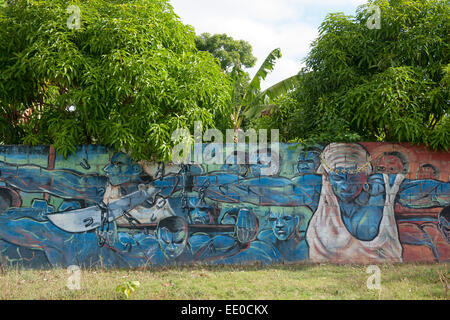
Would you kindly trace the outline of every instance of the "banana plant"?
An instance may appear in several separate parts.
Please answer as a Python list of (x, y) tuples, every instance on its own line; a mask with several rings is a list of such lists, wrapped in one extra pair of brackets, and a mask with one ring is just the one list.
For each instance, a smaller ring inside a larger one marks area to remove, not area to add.
[(292, 76), (277, 83), (265, 90), (261, 92), (261, 83), (274, 68), (276, 60), (282, 57), (280, 48), (278, 48), (272, 51), (266, 58), (249, 84), (245, 87), (241, 85), (242, 74), (239, 68), (239, 63), (233, 74), (234, 81), (233, 100), (234, 104), (233, 105), (231, 117), (233, 122), (235, 133), (239, 130), (245, 118), (250, 119), (261, 114), (261, 112), (268, 108), (273, 107), (271, 101), (281, 95), (286, 93), (298, 83), (299, 75)]

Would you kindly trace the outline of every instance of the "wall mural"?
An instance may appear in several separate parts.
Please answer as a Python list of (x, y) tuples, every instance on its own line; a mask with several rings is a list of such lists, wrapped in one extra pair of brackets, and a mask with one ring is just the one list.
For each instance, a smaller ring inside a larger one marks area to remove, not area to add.
[[(403, 262), (450, 262), (450, 153), (433, 152), (421, 147), (404, 144), (372, 143), (351, 144), (334, 143), (303, 150), (300, 144), (280, 144), (278, 163), (208, 165), (169, 165), (134, 161), (124, 153), (114, 153), (103, 146), (83, 146), (66, 159), (57, 155), (52, 147), (0, 146), (0, 264), (35, 268), (79, 266), (84, 267), (132, 267), (199, 263), (238, 264), (258, 261), (263, 264), (299, 262), (364, 263)], [(272, 175), (261, 175), (263, 167), (271, 169)], [(245, 153), (245, 160), (259, 155)], [(238, 158), (235, 151), (230, 157)]]

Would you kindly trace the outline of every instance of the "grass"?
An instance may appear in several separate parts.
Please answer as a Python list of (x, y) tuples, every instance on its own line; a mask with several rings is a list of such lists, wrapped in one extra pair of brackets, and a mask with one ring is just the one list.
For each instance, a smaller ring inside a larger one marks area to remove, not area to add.
[(449, 275), (449, 264), (412, 264), (380, 265), (381, 273), (381, 291), (368, 289), (366, 284), (369, 276), (364, 266), (345, 265), (283, 265), (267, 267), (253, 266), (203, 266), (177, 267), (140, 270), (81, 270), (81, 290), (71, 290), (66, 287), (70, 274), (64, 269), (41, 270), (9, 269), (2, 270), (0, 276), (0, 299), (119, 299), (123, 298), (115, 291), (116, 287), (128, 281), (139, 281), (140, 285), (135, 292), (131, 292), (130, 299), (195, 300), (223, 299), (250, 300), (282, 299), (287, 300), (322, 299), (446, 299), (444, 288), (440, 280), (439, 274)]

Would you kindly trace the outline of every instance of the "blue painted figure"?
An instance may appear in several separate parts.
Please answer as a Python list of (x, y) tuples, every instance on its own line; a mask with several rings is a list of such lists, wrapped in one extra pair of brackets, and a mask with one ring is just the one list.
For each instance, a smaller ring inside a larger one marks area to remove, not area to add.
[(274, 247), (278, 250), (285, 261), (290, 262), (302, 261), (308, 258), (308, 245), (306, 241), (306, 226), (302, 231), (301, 227), (304, 220), (309, 221), (312, 215), (312, 211), (306, 207), (289, 208), (271, 207), (269, 210), (269, 214), (268, 219), (272, 227), (272, 233), (267, 232), (264, 234), (261, 233), (258, 238), (264, 241), (270, 241)]
[(147, 260), (146, 264), (154, 265), (182, 264), (200, 262), (207, 263), (211, 263), (217, 260), (232, 256), (248, 248), (249, 244), (253, 239), (257, 232), (257, 218), (252, 212), (244, 211), (239, 214), (235, 223), (235, 232), (223, 232), (219, 230), (212, 233), (189, 231), (190, 227), (184, 218), (177, 216), (169, 217), (162, 220), (158, 223), (155, 233), (152, 238), (141, 233), (137, 236), (139, 247), (146, 250), (145, 255)]
[(98, 203), (102, 201), (105, 193), (108, 181), (113, 186), (119, 186), (123, 195), (133, 192), (138, 190), (138, 185), (152, 181), (150, 177), (144, 173), (140, 165), (133, 162), (129, 156), (123, 153), (118, 153), (112, 156), (111, 163), (104, 168), (105, 175), (93, 174), (83, 174), (77, 171), (64, 169), (54, 170), (47, 169), (34, 165), (16, 165), (7, 163), (0, 161), (0, 181), (4, 181), (7, 185), (24, 192), (31, 193), (45, 193), (65, 199), (76, 200), (74, 199), (86, 200), (92, 203)]
[[(288, 168), (298, 171), (295, 176), (283, 177), (279, 157), (274, 150), (268, 150), (267, 158), (259, 153), (244, 153), (245, 164), (227, 164), (217, 171), (206, 172), (200, 166), (184, 165), (179, 172), (153, 177), (146, 173), (143, 167), (123, 153), (115, 154), (99, 174), (86, 174), (66, 169), (51, 170), (34, 165), (17, 165), (0, 161), (0, 183), (15, 193), (43, 193), (63, 200), (56, 210), (45, 200), (35, 199), (29, 209), (21, 207), (20, 199), (8, 198), (11, 194), (0, 194), (0, 251), (8, 255), (17, 248), (25, 250), (11, 259), (29, 259), (28, 253), (40, 252), (54, 266), (66, 266), (73, 264), (89, 267), (98, 265), (126, 267), (147, 265), (180, 264), (196, 262), (219, 263), (244, 263), (254, 261), (269, 263), (301, 261), (348, 263), (403, 262), (403, 251), (394, 210), (396, 203), (411, 210), (450, 206), (450, 183), (431, 179), (408, 180), (403, 171), (390, 170), (392, 161), (401, 162), (405, 171), (404, 161), (394, 159), (395, 151), (385, 153), (387, 161), (375, 161), (375, 170), (368, 152), (362, 145), (351, 143), (333, 143), (322, 149), (314, 148), (298, 155), (298, 161)], [(449, 234), (448, 215), (444, 209), (427, 232), (405, 232), (404, 243), (432, 248), (435, 259), (441, 260), (448, 244)], [(118, 199), (122, 201), (139, 190), (142, 185), (156, 187), (160, 192), (159, 197), (142, 196), (143, 200), (135, 205), (120, 205), (118, 213), (124, 223), (130, 223), (126, 232), (110, 219), (108, 208)], [(92, 209), (102, 218), (101, 228), (94, 231), (80, 232), (62, 227), (56, 219), (71, 217), (83, 221), (81, 226), (86, 228), (94, 222), (79, 215)], [(444, 236), (438, 245), (427, 238), (434, 230)], [(132, 228), (141, 223), (146, 223), (146, 232), (137, 232)], [(234, 153), (230, 157), (237, 158), (238, 154)]]
[[(121, 256), (120, 243), (116, 243), (116, 248), (112, 249), (107, 243), (104, 247), (97, 245), (104, 235), (99, 238), (99, 232), (73, 233), (65, 232), (49, 222), (46, 215), (55, 211), (52, 206), (48, 206), (46, 201), (40, 200), (34, 200), (32, 208), (14, 208), (7, 209), (2, 201), (0, 207), (4, 209), (0, 216), (1, 220), (6, 227), (1, 229), (0, 238), (10, 244), (34, 250), (45, 251), (48, 261), (53, 265), (67, 266), (71, 264), (86, 266), (98, 265), (99, 261), (106, 266), (129, 266), (127, 260), (133, 260), (129, 257), (126, 259)], [(21, 191), (30, 193), (43, 192), (65, 199), (59, 208), (59, 212), (77, 209), (81, 207), (79, 200), (102, 204), (108, 182), (113, 186), (119, 187), (122, 195), (129, 194), (138, 190), (138, 185), (150, 181), (149, 176), (143, 173), (140, 165), (134, 163), (126, 154), (118, 153), (113, 156), (110, 164), (104, 168), (106, 176), (93, 174), (87, 175), (71, 170), (49, 170), (33, 165), (24, 165), (18, 166), (0, 162), (0, 179), (10, 186)], [(152, 203), (142, 203), (143, 209), (152, 212)], [(124, 211), (135, 210), (125, 205)], [(115, 225), (109, 224), (107, 229), (113, 229)], [(107, 235), (111, 237), (112, 231)]]
[(196, 197), (189, 197), (189, 207), (187, 208), (188, 214), (188, 222), (191, 224), (214, 224), (214, 208), (206, 203), (203, 199), (200, 199)]
[[(307, 224), (312, 215), (312, 211), (306, 207), (289, 208), (283, 207), (269, 207), (267, 216), (271, 229), (262, 230), (258, 235), (256, 240), (251, 242), (249, 249), (242, 252), (221, 262), (234, 263), (260, 262), (263, 264), (268, 264), (284, 262), (296, 262), (305, 261), (308, 257), (308, 246), (305, 236)], [(241, 209), (233, 209), (224, 214), (224, 219), (230, 219), (236, 211)]]
[[(398, 239), (393, 209), (396, 201), (405, 207), (416, 208), (428, 208), (438, 206), (447, 206), (450, 202), (450, 183), (433, 180), (406, 180), (404, 175), (373, 174), (369, 154), (361, 145), (333, 143), (327, 146), (321, 155), (321, 165), (317, 173), (313, 175), (306, 164), (297, 167), (308, 172), (291, 179), (275, 176), (264, 176), (244, 178), (232, 173), (214, 172), (205, 176), (194, 176), (190, 183), (194, 189), (208, 180), (209, 186), (206, 196), (215, 201), (233, 203), (243, 202), (261, 206), (307, 206), (315, 212), (307, 236), (308, 243), (313, 252), (308, 257), (314, 261), (347, 261), (351, 258), (364, 263), (368, 261), (401, 261), (401, 246)], [(335, 239), (342, 239), (341, 243)]]
[[(0, 224), (3, 226), (0, 229), (0, 238), (18, 246), (30, 249), (44, 252), (50, 264), (55, 267), (67, 267), (71, 265), (77, 265), (81, 267), (93, 267), (102, 265), (106, 267), (116, 266), (119, 267), (128, 267), (130, 257), (125, 257), (126, 249), (122, 254), (121, 250), (111, 249), (111, 243), (101, 247), (98, 244), (98, 239), (96, 233), (92, 232), (80, 233), (71, 233), (63, 231), (47, 220), (46, 214), (54, 212), (54, 208), (48, 205), (45, 200), (35, 200), (30, 208), (12, 208), (0, 215)], [(119, 243), (116, 243), (116, 247), (121, 247)]]
[(440, 213), (438, 217), (438, 227), (447, 243), (450, 244), (450, 206), (446, 206)]

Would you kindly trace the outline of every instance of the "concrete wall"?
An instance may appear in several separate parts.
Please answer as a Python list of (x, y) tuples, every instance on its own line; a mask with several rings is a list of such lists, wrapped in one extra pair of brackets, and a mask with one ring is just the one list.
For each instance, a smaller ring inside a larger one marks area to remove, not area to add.
[[(258, 261), (264, 264), (298, 262), (367, 263), (426, 261), (441, 262), (450, 261), (450, 165), (450, 153), (433, 152), (421, 147), (398, 144), (378, 143), (336, 144), (311, 149), (306, 153), (296, 144), (280, 144), (278, 161), (255, 164), (196, 165), (180, 166), (167, 164), (163, 169), (154, 163), (134, 162), (125, 154), (113, 152), (103, 146), (83, 146), (67, 159), (57, 156), (52, 147), (0, 146), (0, 251), (2, 264), (32, 267), (80, 266), (131, 267), (192, 263), (237, 264)], [(257, 155), (244, 153), (246, 159), (258, 159)], [(260, 175), (268, 167), (271, 175)]]

